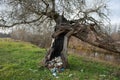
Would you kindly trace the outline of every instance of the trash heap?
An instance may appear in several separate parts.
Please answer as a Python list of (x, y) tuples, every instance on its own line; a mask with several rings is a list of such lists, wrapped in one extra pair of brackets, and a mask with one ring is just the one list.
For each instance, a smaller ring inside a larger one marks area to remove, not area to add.
[(57, 72), (58, 73), (59, 73), (63, 71), (64, 71), (63, 63), (61, 57), (59, 56), (60, 57), (56, 57), (50, 61), (49, 61), (47, 65), (48, 65), (48, 69), (53, 73), (51, 74), (57, 78), (58, 78)]

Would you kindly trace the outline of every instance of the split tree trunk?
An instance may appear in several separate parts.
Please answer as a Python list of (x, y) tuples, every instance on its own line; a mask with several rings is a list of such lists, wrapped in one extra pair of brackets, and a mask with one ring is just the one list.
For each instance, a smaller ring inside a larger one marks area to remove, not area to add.
[(64, 69), (65, 68), (68, 66), (67, 52), (67, 48), (70, 36), (71, 36), (72, 32), (73, 31), (67, 30), (67, 31), (64, 29), (59, 29), (62, 27), (66, 28), (65, 27), (64, 23), (65, 25), (66, 23), (68, 27), (69, 22), (70, 21), (66, 20), (66, 17), (65, 19), (63, 15), (58, 15), (60, 16), (55, 17), (57, 16), (54, 16), (56, 24), (55, 29), (55, 31), (53, 32), (55, 32), (52, 37), (53, 37), (53, 38), (50, 49), (49, 50), (47, 53), (46, 57), (45, 55), (44, 63), (46, 67), (48, 66), (48, 62), (55, 58), (56, 57), (61, 57)]
[(64, 69), (65, 68), (68, 66), (67, 53), (67, 48), (69, 39), (70, 38), (66, 36), (67, 34), (67, 32), (62, 32), (64, 33), (59, 34), (57, 37), (53, 38), (50, 49), (49, 50), (47, 53), (46, 57), (45, 58), (45, 63), (44, 61), (46, 68), (48, 63), (48, 62), (55, 58), (55, 57), (59, 57), (60, 56), (62, 60), (63, 64)]

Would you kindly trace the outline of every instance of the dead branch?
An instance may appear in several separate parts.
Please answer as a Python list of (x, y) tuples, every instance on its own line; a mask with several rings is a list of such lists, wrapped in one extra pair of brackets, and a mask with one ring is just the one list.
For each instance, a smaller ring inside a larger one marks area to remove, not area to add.
[(33, 23), (38, 21), (43, 17), (41, 16), (38, 18), (30, 21), (26, 21), (14, 23), (12, 25), (0, 24), (0, 27), (4, 27), (9, 28), (17, 25), (24, 24), (28, 24)]

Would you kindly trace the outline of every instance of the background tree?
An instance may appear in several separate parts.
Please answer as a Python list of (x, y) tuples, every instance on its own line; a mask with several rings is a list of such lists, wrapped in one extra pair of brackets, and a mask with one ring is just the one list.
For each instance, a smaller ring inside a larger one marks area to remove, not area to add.
[(46, 25), (46, 23), (43, 23), (41, 27), (40, 25), (39, 27), (34, 25), (34, 27), (26, 26), (28, 25), (18, 26), (16, 27), (12, 29), (13, 30), (9, 33), (11, 37), (11, 38), (24, 41), (31, 42), (31, 43), (36, 45), (42, 48), (48, 48), (49, 47), (51, 43), (51, 38), (52, 40), (51, 36), (53, 32), (53, 28), (49, 26)]
[[(70, 37), (73, 36), (74, 36), (82, 40), (83, 41), (95, 46), (120, 54), (120, 50), (116, 49), (114, 42), (110, 37), (110, 36), (103, 32), (101, 26), (104, 26), (104, 22), (109, 20), (107, 16), (107, 5), (105, 0), (3, 0), (2, 2), (9, 5), (10, 8), (7, 13), (7, 16), (3, 11), (1, 14), (1, 22), (0, 26), (3, 27), (7, 27), (7, 28), (22, 24), (26, 24), (35, 25), (39, 26), (42, 23), (46, 21), (47, 24), (51, 24), (53, 21), (55, 25), (54, 28), (55, 28), (54, 33), (52, 36), (54, 39), (51, 45), (51, 47), (47, 54), (45, 58), (45, 63), (46, 63), (54, 58), (58, 56), (61, 56), (63, 61), (64, 67), (66, 67), (68, 62), (67, 61), (67, 54), (66, 56), (67, 50), (67, 45)], [(93, 35), (96, 36), (94, 40), (91, 40), (91, 38), (87, 36)]]

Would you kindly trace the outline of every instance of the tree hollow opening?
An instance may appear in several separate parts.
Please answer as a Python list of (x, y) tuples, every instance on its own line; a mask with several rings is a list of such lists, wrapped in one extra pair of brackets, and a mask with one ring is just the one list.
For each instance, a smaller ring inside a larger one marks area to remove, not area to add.
[(65, 35), (68, 33), (64, 32), (58, 35), (58, 36), (53, 39), (50, 50), (49, 50), (45, 59), (46, 68), (47, 66), (50, 70), (52, 68), (63, 69), (61, 68), (66, 68), (67, 60), (67, 56), (64, 54), (66, 54), (66, 50), (65, 50), (67, 46), (66, 43), (65, 39)]

